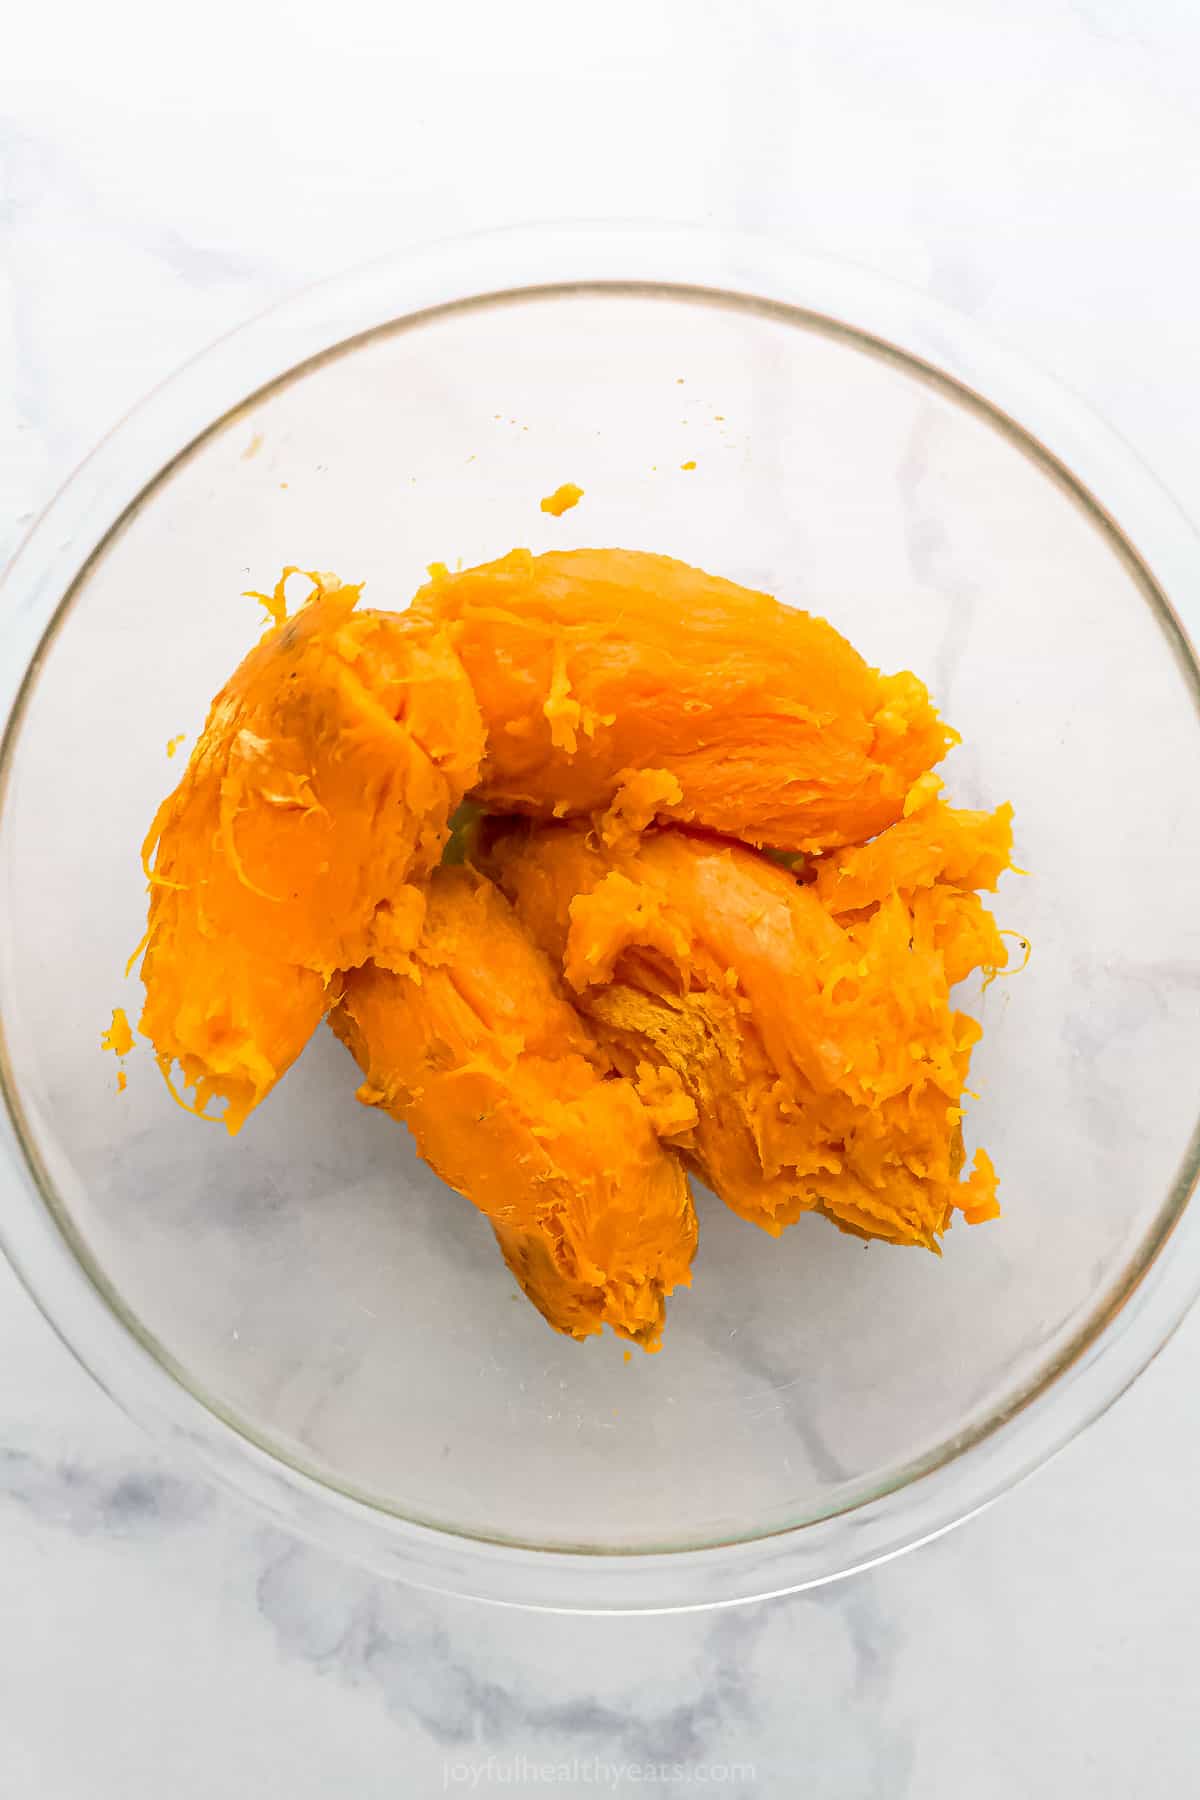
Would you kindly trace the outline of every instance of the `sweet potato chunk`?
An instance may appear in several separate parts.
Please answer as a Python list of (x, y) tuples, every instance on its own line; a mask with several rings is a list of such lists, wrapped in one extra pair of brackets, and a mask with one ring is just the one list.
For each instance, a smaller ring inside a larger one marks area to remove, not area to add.
[(417, 611), (447, 627), (475, 688), (489, 737), (476, 795), (487, 809), (559, 817), (604, 812), (636, 781), (633, 804), (661, 820), (692, 822), (759, 845), (801, 852), (861, 842), (898, 819), (913, 783), (943, 756), (954, 736), (940, 721), (916, 675), (880, 675), (827, 622), (664, 556), (612, 549), (531, 555), (527, 550), (455, 575), (440, 570), (415, 601)]
[(555, 1329), (578, 1339), (598, 1332), (603, 1324), (649, 1350), (659, 1346), (666, 1295), (689, 1280), (697, 1226), (683, 1168), (656, 1138), (653, 1117), (630, 1082), (613, 1074), (607, 1057), (561, 992), (557, 978), (498, 890), (469, 867), (439, 868), (430, 884), (424, 929), (407, 971), (394, 974), (370, 962), (349, 974), (331, 1022), (365, 1072), (359, 1099), (382, 1107), (410, 1127), (422, 1158), (490, 1219), (507, 1263), (528, 1297)]
[(1005, 946), (977, 896), (959, 883), (996, 876), (1009, 860), (1008, 808), (993, 815), (961, 814), (935, 802), (863, 849), (839, 852), (822, 862), (810, 885), (746, 847), (670, 828), (612, 845), (582, 823), (499, 827), (486, 862), (537, 941), (556, 959), (578, 1004), (626, 1074), (684, 1103), (674, 1139), (693, 1168), (733, 1209), (774, 1234), (814, 1208), (858, 1234), (935, 1248), (956, 1207), (971, 1221), (997, 1212), (991, 1163), (981, 1150), (970, 1178), (962, 1181), (962, 1094), (979, 1025), (949, 1004), (949, 986), (972, 968), (1004, 965)]
[(311, 598), (288, 620), (280, 582), (275, 621), (217, 696), (182, 779), (155, 816), (143, 852), (151, 882), (141, 1030), (151, 1038), (165, 1074), (177, 1060), (199, 1111), (212, 1099), (225, 1099), (224, 1121), (231, 1134), (297, 1056), (328, 1007), (330, 977), (371, 957), (383, 967), (403, 967), (420, 932), (424, 912), (423, 881), (441, 853), (450, 813), (477, 775), (483, 732), (469, 683), (443, 633), (402, 617), (355, 609), (359, 590), (316, 576)]

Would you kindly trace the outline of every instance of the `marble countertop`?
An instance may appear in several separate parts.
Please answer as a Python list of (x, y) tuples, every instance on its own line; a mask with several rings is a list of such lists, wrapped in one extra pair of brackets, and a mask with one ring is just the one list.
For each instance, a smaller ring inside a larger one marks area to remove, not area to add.
[[(0, 553), (108, 425), (189, 353), (298, 284), (407, 240), (538, 217), (669, 217), (768, 232), (903, 278), (969, 313), (1090, 400), (1186, 502), (1200, 457), (1200, 337), (1195, 322), (1200, 151), (1200, 14), (1185, 0), (929, 0), (853, 7), (854, 30), (827, 6), (619, 0), (581, 19), (540, 0), (421, 9), (216, 1), (181, 29), (143, 0), (86, 9), (79, 1), (24, 14), (0, 70)], [(718, 1614), (612, 1620), (531, 1616), (389, 1587), (281, 1535), (180, 1467), (170, 1467), (75, 1365), (4, 1266), (0, 1269), (0, 1785), (7, 1800), (208, 1800), (220, 1794), (371, 1799), (491, 1788), (551, 1795), (703, 1785), (733, 1795), (939, 1800), (1180, 1795), (1194, 1787), (1200, 1319), (1191, 1319), (1126, 1399), (1048, 1469), (973, 1523), (909, 1557), (822, 1591)]]

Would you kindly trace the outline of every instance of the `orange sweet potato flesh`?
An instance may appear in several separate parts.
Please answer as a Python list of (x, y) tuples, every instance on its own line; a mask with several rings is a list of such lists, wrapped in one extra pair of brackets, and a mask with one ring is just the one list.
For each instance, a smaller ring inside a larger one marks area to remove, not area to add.
[(453, 575), (441, 569), (414, 602), (417, 611), (447, 627), (475, 688), (489, 738), (475, 797), (491, 811), (562, 817), (603, 812), (636, 784), (632, 802), (643, 818), (694, 823), (749, 842), (791, 851), (815, 851), (866, 840), (899, 818), (912, 785), (942, 757), (955, 735), (940, 721), (916, 675), (877, 672), (824, 620), (664, 556), (611, 548), (534, 555), (518, 549), (499, 561)]
[(1003, 943), (978, 896), (961, 882), (994, 879), (1009, 861), (1010, 813), (957, 814), (939, 802), (928, 805), (869, 845), (831, 854), (808, 886), (752, 849), (672, 828), (611, 844), (584, 824), (510, 825), (492, 842), (486, 862), (534, 936), (563, 968), (570, 991), (623, 1070), (653, 1087), (660, 1109), (672, 1090), (681, 1104), (675, 1141), (694, 1170), (737, 1212), (775, 1234), (806, 1211), (819, 1210), (852, 1233), (935, 1249), (956, 1207), (972, 1222), (997, 1212), (993, 1168), (982, 1150), (968, 1179), (962, 1179), (962, 1096), (979, 1025), (950, 1005), (949, 990), (971, 967), (998, 968), (1006, 961)]
[(182, 780), (155, 816), (143, 852), (150, 877), (149, 923), (142, 972), (147, 995), (140, 1023), (167, 1075), (176, 1061), (200, 1111), (213, 1099), (226, 1101), (224, 1122), (231, 1134), (295, 1059), (329, 1007), (331, 977), (372, 957), (382, 966), (403, 968), (422, 928), (425, 878), (440, 856), (449, 814), (476, 777), (484, 740), (479, 713), (462, 667), (444, 635), (418, 621), (356, 608), (359, 590), (316, 575), (311, 598), (288, 620), (281, 583), (275, 594), (275, 622), (217, 696)]
[(425, 1161), (490, 1219), (507, 1263), (528, 1297), (555, 1329), (578, 1339), (608, 1324), (619, 1335), (652, 1350), (660, 1343), (666, 1295), (689, 1282), (697, 1225), (680, 1161), (659, 1144), (652, 1117), (630, 1081), (617, 1077), (582, 1020), (563, 996), (557, 978), (498, 890), (468, 866), (440, 868), (431, 878), (424, 929), (407, 970), (393, 973), (370, 962), (345, 976), (341, 1000), (330, 1019), (365, 1073), (358, 1097), (408, 1124)]

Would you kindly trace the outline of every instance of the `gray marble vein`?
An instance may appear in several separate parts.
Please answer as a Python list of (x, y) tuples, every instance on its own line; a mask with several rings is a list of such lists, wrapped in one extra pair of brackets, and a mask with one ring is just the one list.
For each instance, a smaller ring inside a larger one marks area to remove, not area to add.
[(131, 1468), (118, 1463), (102, 1466), (75, 1461), (45, 1461), (31, 1451), (0, 1445), (0, 1498), (26, 1508), (41, 1524), (55, 1525), (76, 1533), (136, 1538), (177, 1529), (201, 1517), (210, 1503), (209, 1491), (199, 1482), (167, 1471)]

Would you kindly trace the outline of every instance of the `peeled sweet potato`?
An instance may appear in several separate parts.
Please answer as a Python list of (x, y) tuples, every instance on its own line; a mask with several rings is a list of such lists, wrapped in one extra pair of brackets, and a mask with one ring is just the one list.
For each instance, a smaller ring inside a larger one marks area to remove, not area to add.
[(166, 1074), (176, 1062), (200, 1112), (211, 1099), (225, 1099), (224, 1123), (231, 1133), (294, 1060), (328, 1008), (330, 978), (370, 957), (383, 967), (403, 968), (420, 933), (424, 912), (423, 881), (439, 858), (450, 814), (476, 776), (483, 743), (479, 713), (461, 665), (444, 635), (420, 621), (355, 608), (360, 590), (317, 575), (311, 597), (290, 619), (285, 616), (282, 580), (274, 598), (275, 621), (216, 698), (181, 782), (159, 809), (142, 850), (150, 881), (149, 923), (142, 972), (147, 995), (140, 1022)]
[(499, 561), (453, 575), (440, 568), (415, 601), (415, 611), (447, 628), (475, 689), (489, 738), (475, 795), (488, 810), (565, 817), (632, 808), (641, 823), (670, 820), (697, 824), (755, 844), (807, 852), (863, 841), (898, 819), (912, 785), (943, 756), (954, 736), (940, 721), (921, 682), (911, 673), (884, 675), (869, 666), (828, 622), (666, 557), (610, 548), (532, 555), (518, 549)]
[(370, 962), (348, 974), (331, 1022), (365, 1072), (359, 1099), (382, 1107), (409, 1126), (424, 1160), (490, 1219), (507, 1263), (528, 1297), (556, 1330), (581, 1339), (609, 1324), (617, 1334), (652, 1350), (659, 1345), (667, 1294), (689, 1281), (697, 1226), (683, 1168), (656, 1136), (653, 1106), (644, 1105), (632, 1083), (613, 1074), (609, 1060), (561, 992), (557, 978), (498, 890), (469, 867), (442, 867), (431, 878), (424, 929), (406, 971), (390, 972)]
[(951, 1004), (951, 988), (970, 973), (1006, 965), (1003, 939), (980, 897), (1010, 864), (1011, 809), (970, 813), (944, 805), (933, 768), (954, 740), (915, 674), (876, 671), (827, 622), (668, 558), (615, 549), (532, 555), (526, 550), (453, 576), (439, 566), (406, 615), (357, 610), (359, 590), (315, 574), (310, 599), (288, 619), (282, 579), (268, 605), (275, 621), (217, 697), (180, 784), (157, 811), (142, 853), (151, 885), (141, 1024), (169, 1081), (177, 1063), (197, 1113), (219, 1099), (231, 1133), (286, 1070), (325, 1014), (363, 1069), (359, 1097), (408, 1124), (423, 1158), (487, 1217), (518, 1284), (556, 1330), (583, 1339), (606, 1326), (650, 1351), (660, 1344), (668, 1295), (688, 1283), (698, 1233), (684, 1166), (770, 1234), (817, 1210), (851, 1233), (936, 1249), (956, 1210), (973, 1223), (997, 1214), (995, 1173), (984, 1150), (965, 1172), (961, 1109), (978, 1025)]
[(486, 861), (529, 931), (559, 965), (578, 1004), (626, 1074), (676, 1094), (682, 1110), (674, 1139), (691, 1166), (734, 1210), (774, 1233), (814, 1208), (858, 1234), (935, 1248), (956, 1207), (972, 1222), (996, 1213), (994, 1173), (984, 1151), (963, 1181), (962, 1096), (979, 1025), (949, 1004), (949, 987), (972, 967), (1002, 967), (1005, 947), (978, 897), (959, 883), (995, 877), (1009, 861), (1009, 813), (957, 814), (939, 803), (929, 804), (863, 849), (841, 851), (821, 862), (810, 885), (746, 847), (667, 827), (614, 844), (581, 823), (499, 827)]

